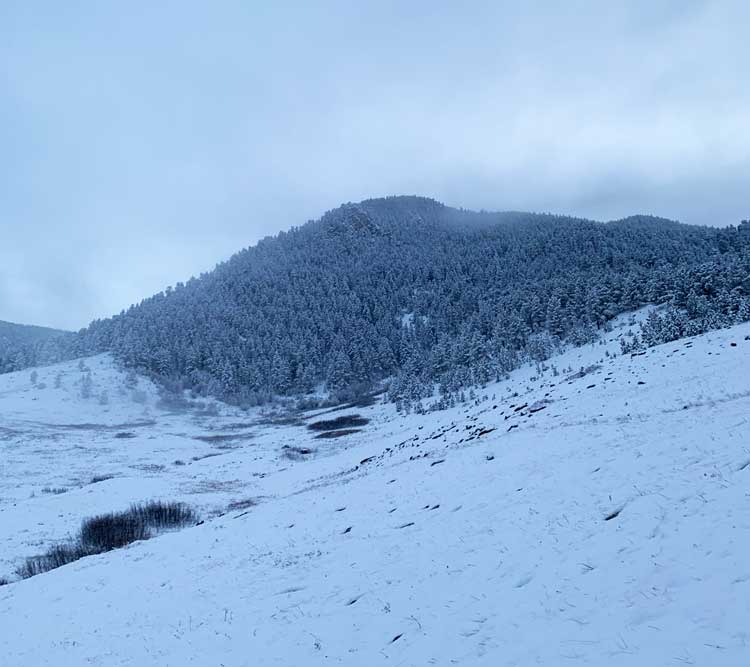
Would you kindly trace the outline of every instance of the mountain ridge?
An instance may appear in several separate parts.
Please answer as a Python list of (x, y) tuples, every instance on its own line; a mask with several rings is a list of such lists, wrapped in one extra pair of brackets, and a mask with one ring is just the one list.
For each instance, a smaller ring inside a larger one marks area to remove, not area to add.
[(51, 335), (55, 335), (63, 333), (71, 333), (68, 331), (46, 326), (25, 324), (7, 321), (5, 320), (0, 320), (0, 336), (4, 335), (9, 336), (11, 333), (16, 332), (20, 333), (25, 332), (33, 335), (35, 334), (40, 336)]
[[(41, 358), (39, 354), (30, 354), (31, 350), (39, 350), (40, 354), (45, 347), (54, 346), (53, 340), (73, 335), (68, 331), (42, 326), (21, 324), (0, 320), (0, 373), (14, 369), (17, 365), (26, 366), (34, 365)], [(50, 360), (56, 358), (54, 353)]]

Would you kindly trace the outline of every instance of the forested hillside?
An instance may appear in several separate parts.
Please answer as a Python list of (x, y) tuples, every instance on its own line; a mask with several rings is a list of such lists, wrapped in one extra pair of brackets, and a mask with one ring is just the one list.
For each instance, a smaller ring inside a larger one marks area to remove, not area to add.
[[(639, 216), (606, 223), (550, 215), (476, 212), (452, 209), (428, 198), (396, 197), (343, 205), (315, 221), (259, 242), (208, 273), (151, 297), (112, 318), (97, 321), (58, 348), (61, 356), (110, 350), (128, 366), (141, 369), (169, 384), (245, 403), (260, 403), (276, 395), (302, 394), (321, 386), (345, 396), (391, 376), (390, 397), (411, 403), (431, 394), (437, 384), (447, 402), (457, 390), (496, 379), (526, 360), (544, 360), (563, 342), (579, 344), (595, 339), (598, 330), (615, 315), (651, 303), (671, 303), (684, 331), (702, 331), (750, 318), (750, 223), (721, 229), (689, 226), (658, 218)], [(631, 345), (653, 344), (666, 336), (652, 323), (652, 331)]]
[(48, 359), (56, 359), (59, 355), (59, 345), (52, 340), (71, 335), (68, 333), (60, 330), (44, 327), (16, 324), (0, 320), (0, 373), (7, 372), (33, 365), (38, 362), (42, 363)]

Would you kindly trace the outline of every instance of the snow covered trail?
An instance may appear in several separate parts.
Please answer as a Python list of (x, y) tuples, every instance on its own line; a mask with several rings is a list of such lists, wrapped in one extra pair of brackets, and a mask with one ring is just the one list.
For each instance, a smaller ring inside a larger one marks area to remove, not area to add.
[[(184, 499), (214, 510), (240, 493), (259, 499), (257, 506), (225, 512), (197, 526), (133, 545), (0, 588), (0, 653), (3, 665), (487, 665), (750, 665), (750, 339), (750, 324), (655, 348), (638, 357), (604, 357), (605, 345), (572, 350), (551, 361), (565, 371), (556, 376), (526, 368), (486, 392), (496, 398), (432, 415), (397, 417), (388, 405), (357, 410), (373, 421), (360, 433), (325, 443), (297, 425), (254, 427), (254, 440), (217, 456), (149, 473), (147, 480), (126, 476), (59, 495), (23, 500), (19, 490), (0, 509), (4, 545), (16, 558), (31, 554), (23, 530), (33, 528), (34, 516), (19, 516), (18, 507), (39, 512), (49, 532), (57, 502), (67, 530), (81, 517), (144, 494)], [(151, 446), (176, 430), (175, 416), (156, 415)], [(318, 450), (292, 462), (281, 451), (290, 442)], [(172, 447), (202, 447), (207, 443), (184, 437)], [(203, 478), (212, 489), (208, 494), (189, 493)], [(138, 437), (132, 439), (138, 457), (147, 456)]]

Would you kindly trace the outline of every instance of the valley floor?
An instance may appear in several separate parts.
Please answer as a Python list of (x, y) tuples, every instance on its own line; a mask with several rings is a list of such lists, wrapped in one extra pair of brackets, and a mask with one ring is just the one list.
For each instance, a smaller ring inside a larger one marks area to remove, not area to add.
[[(620, 327), (602, 344), (571, 350), (548, 362), (545, 373), (528, 366), (483, 391), (475, 403), (428, 415), (398, 416), (391, 405), (375, 405), (286, 423), (221, 407), (179, 412), (159, 404), (155, 388), (141, 378), (135, 389), (106, 355), (87, 360), (94, 382), (92, 398), (80, 399), (81, 370), (74, 364), (40, 369), (33, 387), (26, 372), (0, 377), (0, 527), (0, 574), (12, 582), (0, 588), (0, 663), (8, 667), (38, 665), (566, 665), (676, 665), (745, 666), (750, 659), (750, 324), (657, 347), (637, 356), (618, 356)], [(202, 524), (77, 562), (21, 582), (12, 574), (21, 561), (76, 530), (82, 518), (152, 498), (187, 501), (205, 517)], [(358, 432), (336, 439), (318, 439), (307, 423), (355, 412), (371, 421)]]

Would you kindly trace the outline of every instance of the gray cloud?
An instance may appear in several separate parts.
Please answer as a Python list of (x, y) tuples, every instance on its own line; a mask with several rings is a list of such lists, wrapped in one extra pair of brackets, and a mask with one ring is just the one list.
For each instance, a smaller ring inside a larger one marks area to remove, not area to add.
[(344, 201), (388, 194), (417, 193), (469, 208), (555, 211), (603, 219), (644, 211), (701, 224), (728, 224), (748, 216), (745, 187), (750, 180), (750, 87), (747, 80), (749, 10), (744, 2), (481, 3), (401, 2), (239, 3), (194, 2), (103, 4), (5, 2), (0, 9), (0, 319), (77, 328), (203, 270), (265, 235), (303, 222)]

